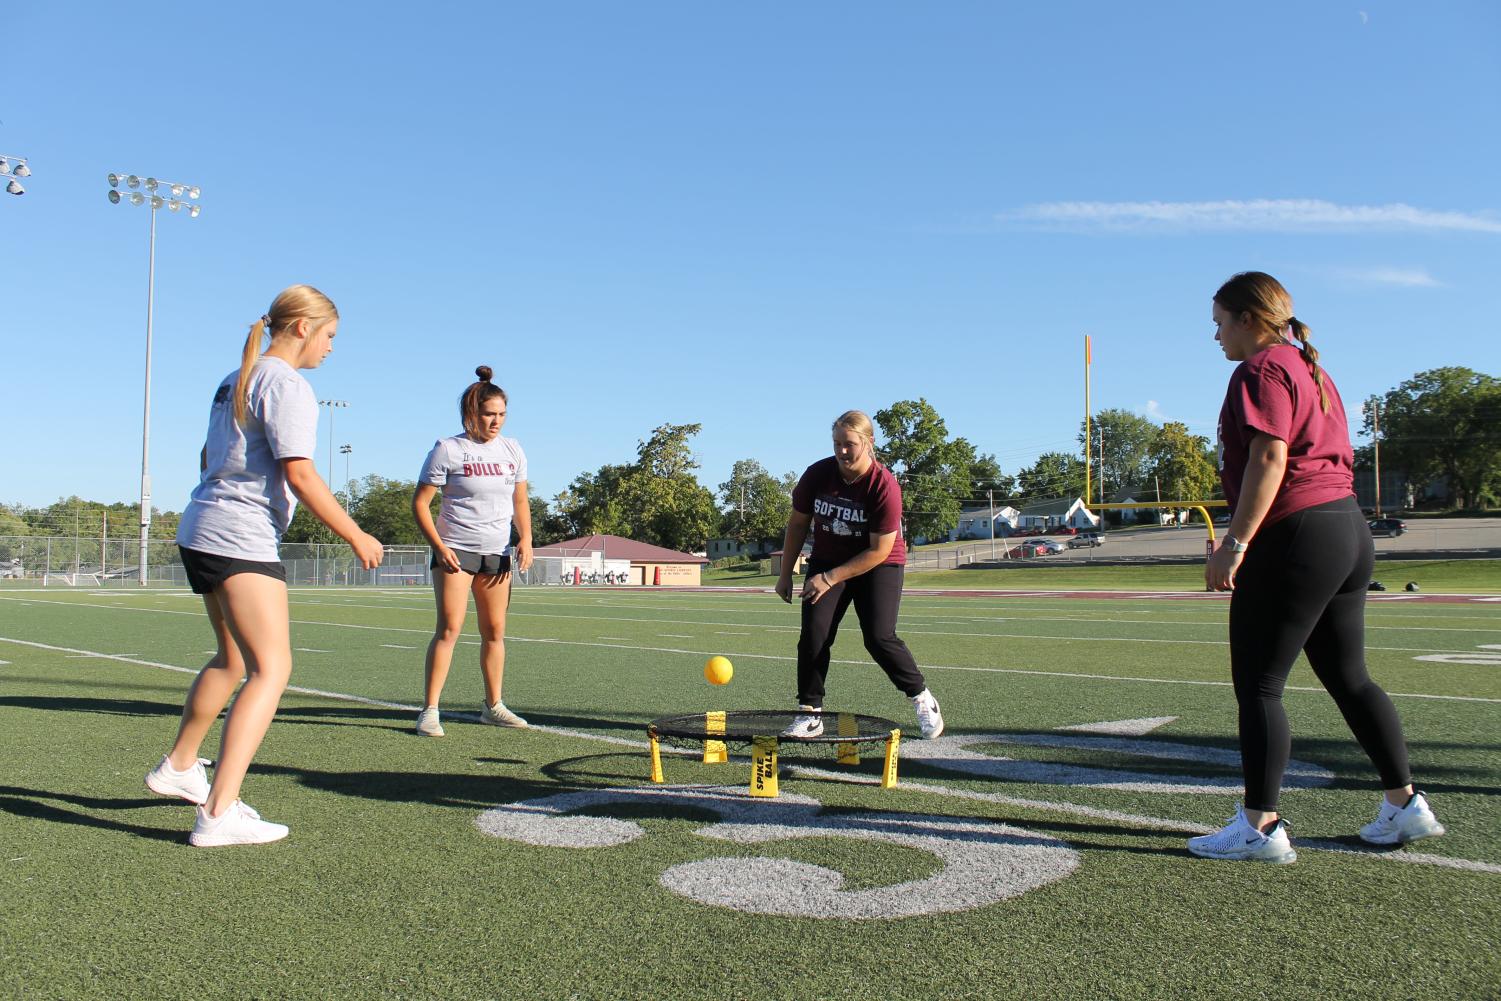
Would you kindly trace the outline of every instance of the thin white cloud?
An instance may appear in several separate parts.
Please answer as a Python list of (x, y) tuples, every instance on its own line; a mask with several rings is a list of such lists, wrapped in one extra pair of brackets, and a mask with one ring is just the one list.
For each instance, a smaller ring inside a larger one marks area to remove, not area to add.
[(1164, 423), (1172, 419), (1162, 411), (1158, 401), (1149, 399), (1144, 407), (1137, 408), (1142, 415), (1159, 423)]
[(1348, 281), (1404, 287), (1442, 287), (1444, 283), (1439, 281), (1423, 269), (1410, 269), (1385, 267), (1355, 268), (1340, 269), (1336, 272), (1337, 276)]
[(1079, 201), (1034, 204), (996, 217), (1002, 223), (1035, 225), (1047, 228), (1124, 231), (1199, 232), (1222, 231), (1314, 232), (1391, 231), (1453, 231), (1501, 233), (1501, 216), (1493, 212), (1474, 213), (1430, 210), (1399, 203), (1380, 205), (1342, 205), (1317, 199), (1258, 199), (1191, 202), (1101, 202)]

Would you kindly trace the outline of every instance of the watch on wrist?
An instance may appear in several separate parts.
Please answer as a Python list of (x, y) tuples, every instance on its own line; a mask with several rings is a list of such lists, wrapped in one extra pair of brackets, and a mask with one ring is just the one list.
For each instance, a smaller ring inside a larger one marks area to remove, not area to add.
[(1248, 544), (1239, 540), (1233, 535), (1228, 534), (1224, 537), (1223, 546), (1229, 548), (1232, 553), (1244, 553), (1248, 548)]

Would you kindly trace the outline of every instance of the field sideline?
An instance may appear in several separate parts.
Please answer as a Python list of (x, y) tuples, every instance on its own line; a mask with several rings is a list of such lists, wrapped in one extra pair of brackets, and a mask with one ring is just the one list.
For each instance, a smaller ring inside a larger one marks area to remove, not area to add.
[[(1295, 758), (1283, 804), (1301, 857), (1292, 867), (1204, 862), (1186, 854), (1184, 838), (1222, 823), (1239, 796), (1222, 601), (1206, 595), (907, 594), (900, 627), (943, 704), (949, 730), (940, 741), (903, 740), (900, 784), (880, 790), (878, 754), (852, 769), (784, 745), (781, 799), (749, 801), (744, 748), (725, 766), (669, 755), (664, 787), (647, 782), (644, 727), (654, 717), (712, 709), (789, 708), (798, 613), (765, 592), (518, 589), (510, 616), (506, 701), (536, 725), (521, 732), (474, 723), (480, 691), (472, 634), (460, 649), (445, 697), (445, 739), (411, 734), (433, 608), (425, 589), (293, 590), (294, 685), (246, 783), (246, 800), (293, 832), (277, 846), (198, 852), (184, 846), (190, 809), (149, 795), (140, 782), (171, 740), (183, 692), (211, 645), (200, 601), (183, 590), (0, 589), (0, 756), (5, 910), (0, 919), (0, 993), (23, 997), (614, 997), (1473, 998), (1501, 995), (1501, 610), (1484, 596), (1392, 595), (1369, 606), (1369, 662), (1403, 714), (1417, 776), (1451, 834), (1398, 852), (1369, 853), (1351, 835), (1375, 811), (1376, 783), (1328, 697), (1300, 664), (1288, 688)], [(910, 707), (866, 658), (852, 620), (836, 648), (829, 707), (885, 716), (914, 733)], [(699, 671), (711, 653), (733, 658), (734, 682), (711, 689)]]

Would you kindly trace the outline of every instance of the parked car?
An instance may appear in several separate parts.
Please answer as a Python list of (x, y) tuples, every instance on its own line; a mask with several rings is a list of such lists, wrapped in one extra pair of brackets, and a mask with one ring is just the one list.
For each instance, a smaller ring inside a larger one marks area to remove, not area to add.
[(1369, 526), (1373, 536), (1379, 536), (1396, 537), (1400, 536), (1405, 532), (1407, 527), (1403, 521), (1393, 518), (1376, 519), (1369, 522)]
[(1069, 549), (1090, 548), (1097, 547), (1103, 544), (1102, 538), (1097, 533), (1082, 533), (1068, 540), (1067, 546)]
[(1046, 538), (1040, 538), (1030, 544), (1037, 549), (1040, 554), (1057, 554), (1064, 552), (1064, 546), (1060, 543), (1054, 540)]

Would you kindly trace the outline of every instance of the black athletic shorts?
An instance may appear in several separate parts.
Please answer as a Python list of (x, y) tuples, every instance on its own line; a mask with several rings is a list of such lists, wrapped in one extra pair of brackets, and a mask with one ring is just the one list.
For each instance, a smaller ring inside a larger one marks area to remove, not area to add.
[(285, 582), (286, 570), (281, 562), (262, 562), (207, 553), (178, 546), (190, 587), (195, 594), (209, 594), (230, 577), (242, 573), (257, 573)]
[[(453, 551), (458, 558), (462, 570), (472, 575), (484, 574), (493, 575), (503, 575), (511, 572), (511, 559), (509, 553), (493, 554), (483, 554), (454, 548)], [(442, 561), (435, 549), (430, 564), (431, 569), (452, 573)]]

